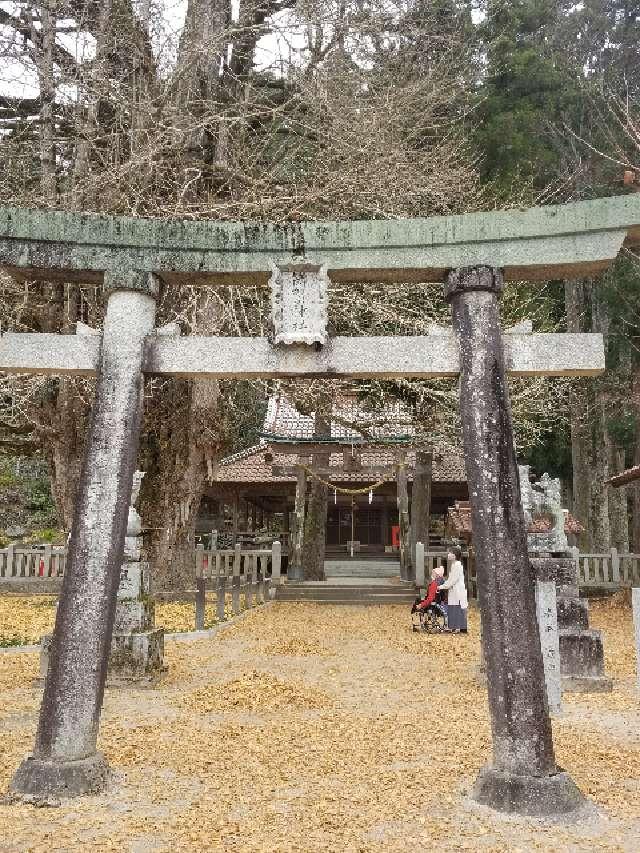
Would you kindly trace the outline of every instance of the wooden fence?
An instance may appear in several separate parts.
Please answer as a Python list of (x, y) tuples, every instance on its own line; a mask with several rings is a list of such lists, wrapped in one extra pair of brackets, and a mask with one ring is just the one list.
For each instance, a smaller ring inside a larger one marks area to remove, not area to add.
[(628, 586), (640, 586), (640, 554), (626, 553), (619, 554), (615, 548), (605, 553), (580, 553), (577, 548), (573, 548), (573, 554), (578, 563), (578, 574), (580, 587), (586, 589), (592, 588), (613, 590)]
[(11, 582), (22, 582), (26, 580), (48, 579), (61, 577), (64, 573), (66, 562), (66, 548), (47, 545), (40, 547), (18, 546), (10, 545), (4, 549), (0, 549), (0, 580)]
[[(197, 546), (195, 557), (196, 591), (196, 630), (204, 630), (205, 616), (205, 599), (207, 580), (216, 590), (216, 617), (218, 621), (224, 621), (227, 592), (231, 591), (231, 606), (233, 616), (238, 615), (241, 611), (263, 603), (269, 599), (270, 583), (279, 583), (281, 579), (281, 561), (282, 547), (280, 542), (274, 542), (271, 549), (257, 550), (242, 550), (239, 544), (233, 549), (217, 550), (205, 550), (204, 546)], [(241, 607), (241, 593), (244, 597), (244, 608)]]
[[(579, 586), (586, 591), (593, 590), (608, 590), (612, 591), (625, 587), (640, 586), (640, 554), (628, 553), (619, 554), (615, 548), (605, 553), (580, 553), (577, 548), (572, 548), (572, 554), (578, 565)], [(469, 597), (477, 599), (477, 581), (474, 554), (463, 551), (463, 557)], [(424, 581), (421, 585), (428, 582), (432, 571), (439, 561), (445, 566), (447, 549), (432, 549), (424, 553)]]
[[(255, 595), (263, 596), (265, 581), (279, 582), (281, 575), (282, 545), (275, 541), (270, 549), (242, 549), (238, 544), (234, 549), (207, 550), (201, 545), (195, 549), (195, 581), (211, 581), (218, 589), (224, 581), (225, 591), (228, 586), (239, 608), (239, 592), (235, 587), (240, 587), (251, 603)], [(0, 581), (10, 584), (28, 581), (36, 589), (38, 580), (61, 578), (65, 570), (67, 552), (65, 547), (47, 545), (38, 547), (11, 545), (0, 550)], [(580, 553), (575, 547), (572, 554), (578, 563), (578, 574), (581, 588), (614, 590), (626, 586), (640, 586), (640, 554), (628, 553), (619, 554), (614, 548), (605, 553)], [(424, 577), (427, 581), (439, 560), (445, 566), (447, 550), (430, 548), (424, 555)], [(477, 596), (477, 582), (473, 556), (463, 552), (470, 598)]]

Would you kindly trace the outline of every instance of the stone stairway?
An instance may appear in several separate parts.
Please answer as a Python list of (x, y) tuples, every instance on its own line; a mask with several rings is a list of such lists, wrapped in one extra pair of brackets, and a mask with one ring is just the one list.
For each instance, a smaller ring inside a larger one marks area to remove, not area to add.
[(338, 583), (330, 581), (308, 582), (288, 582), (275, 588), (275, 601), (313, 602), (319, 604), (376, 605), (397, 604), (407, 606), (412, 604), (416, 595), (415, 587), (412, 583), (386, 582), (378, 578), (361, 578), (358, 583)]
[(357, 556), (353, 558), (339, 556), (325, 560), (326, 581), (288, 582), (276, 588), (276, 601), (306, 601), (327, 604), (339, 604), (362, 605), (391, 604), (410, 605), (415, 599), (416, 591), (413, 583), (401, 582), (399, 562), (395, 557)]
[(399, 578), (400, 570), (398, 559), (355, 559), (329, 559), (325, 561), (325, 574), (328, 579), (340, 577), (367, 578)]

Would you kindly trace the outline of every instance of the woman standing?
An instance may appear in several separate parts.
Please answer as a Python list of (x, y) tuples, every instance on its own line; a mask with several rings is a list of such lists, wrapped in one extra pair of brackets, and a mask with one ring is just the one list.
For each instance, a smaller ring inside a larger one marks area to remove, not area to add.
[(447, 579), (439, 588), (439, 591), (448, 591), (448, 629), (455, 633), (467, 633), (467, 619), (468, 599), (465, 585), (463, 568), (461, 560), (462, 553), (460, 547), (452, 547), (448, 554), (448, 560), (452, 561)]

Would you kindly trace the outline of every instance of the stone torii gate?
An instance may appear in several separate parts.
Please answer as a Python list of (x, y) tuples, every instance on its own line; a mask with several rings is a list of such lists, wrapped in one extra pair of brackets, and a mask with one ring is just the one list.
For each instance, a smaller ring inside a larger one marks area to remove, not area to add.
[[(555, 207), (415, 220), (299, 223), (286, 225), (168, 221), (9, 209), (0, 209), (0, 266), (17, 278), (104, 283), (108, 298), (102, 336), (6, 334), (0, 338), (0, 371), (97, 375), (96, 390), (67, 563), (33, 754), (20, 765), (11, 784), (16, 795), (39, 798), (98, 790), (106, 783), (107, 766), (96, 746), (141, 416), (144, 374), (246, 378), (288, 376), (361, 377), (460, 377), (462, 425), (474, 529), (493, 741), (493, 759), (476, 780), (474, 798), (497, 808), (531, 814), (564, 813), (580, 803), (580, 793), (555, 763), (514, 445), (506, 375), (591, 375), (604, 370), (604, 353), (601, 335), (500, 334), (498, 301), (504, 280), (560, 278), (595, 273), (607, 267), (625, 243), (640, 244), (640, 196), (632, 195)], [(326, 338), (326, 288), (329, 279), (338, 282), (445, 282), (445, 294), (452, 306), (453, 333), (397, 338)], [(158, 281), (265, 284), (272, 277), (274, 342), (264, 338), (171, 337), (154, 328)]]

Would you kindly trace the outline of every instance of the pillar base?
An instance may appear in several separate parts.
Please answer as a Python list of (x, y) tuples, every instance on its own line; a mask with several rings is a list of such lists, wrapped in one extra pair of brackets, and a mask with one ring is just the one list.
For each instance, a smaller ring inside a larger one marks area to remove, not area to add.
[(43, 760), (29, 756), (20, 764), (10, 784), (9, 795), (30, 802), (50, 803), (60, 798), (65, 798), (100, 792), (105, 789), (109, 776), (108, 765), (102, 753), (96, 753), (91, 757), (73, 761), (63, 761)]
[(108, 667), (107, 684), (122, 682), (132, 682), (152, 679), (164, 672), (164, 629), (159, 628), (151, 631), (113, 635)]
[(613, 688), (613, 679), (606, 676), (562, 676), (561, 681), (563, 692), (576, 693), (597, 693), (612, 692)]
[(471, 792), (471, 798), (476, 802), (502, 812), (538, 817), (549, 817), (566, 815), (579, 809), (585, 805), (586, 799), (566, 772), (562, 771), (549, 776), (519, 776), (502, 771), (486, 765), (480, 772)]

